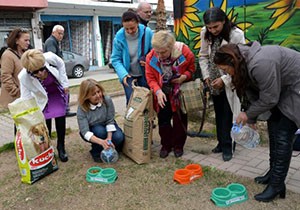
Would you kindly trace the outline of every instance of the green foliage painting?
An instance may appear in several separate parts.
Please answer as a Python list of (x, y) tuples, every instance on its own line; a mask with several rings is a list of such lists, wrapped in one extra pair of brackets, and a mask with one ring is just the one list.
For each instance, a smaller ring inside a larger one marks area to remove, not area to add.
[(285, 46), (300, 51), (300, 15), (299, 11), (300, 5), (300, 0), (280, 0), (276, 1), (272, 0), (245, 0), (243, 1), (231, 0), (173, 0), (174, 4), (175, 33), (177, 40), (186, 43), (197, 56), (201, 45), (200, 34), (201, 29), (204, 25), (202, 19), (203, 14), (206, 9), (215, 6), (219, 7), (226, 12), (228, 18), (244, 31), (247, 41), (252, 41), (257, 40), (263, 45), (271, 44)]

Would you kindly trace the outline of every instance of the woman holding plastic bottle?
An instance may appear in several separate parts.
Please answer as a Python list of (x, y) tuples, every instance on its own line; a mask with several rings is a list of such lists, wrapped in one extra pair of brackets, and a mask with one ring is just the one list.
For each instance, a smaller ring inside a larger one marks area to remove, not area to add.
[(286, 189), (284, 181), (287, 175), (292, 154), (292, 146), (295, 133), (300, 125), (300, 114), (299, 110), (300, 98), (300, 53), (290, 49), (278, 46), (261, 46), (258, 42), (254, 42), (247, 45), (242, 45), (230, 44), (222, 46), (215, 54), (214, 61), (218, 67), (232, 76), (232, 82), (236, 89), (238, 95), (241, 100), (243, 110), (236, 119), (236, 123), (249, 124), (254, 124), (260, 114), (270, 111), (271, 115), (267, 121), (269, 138), (270, 154), (270, 168), (266, 175), (254, 178), (256, 182), (262, 184), (267, 184), (266, 189), (261, 193), (255, 196), (255, 200), (267, 202), (272, 201), (278, 194), (281, 198), (285, 198), (286, 193)]
[(114, 118), (115, 116), (115, 110), (113, 102), (111, 98), (104, 93), (104, 89), (98, 82), (93, 79), (88, 79), (81, 82), (79, 92), (79, 104), (77, 112), (77, 119), (79, 127), (80, 134), (84, 140), (90, 143), (92, 148), (90, 152), (95, 162), (101, 162), (100, 155), (103, 149), (107, 149), (111, 146), (114, 147), (119, 153), (122, 149), (124, 140), (124, 136), (123, 132), (119, 127)]

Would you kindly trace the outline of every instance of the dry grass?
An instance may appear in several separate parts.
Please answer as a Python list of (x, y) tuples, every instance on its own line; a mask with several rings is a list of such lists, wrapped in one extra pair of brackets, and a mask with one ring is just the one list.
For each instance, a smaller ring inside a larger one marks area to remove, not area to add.
[[(237, 182), (242, 184), (246, 187), (249, 196), (249, 200), (243, 203), (234, 205), (227, 209), (253, 209), (257, 210), (264, 209), (300, 209), (300, 204), (299, 195), (288, 191), (286, 199), (278, 199), (269, 203), (262, 203), (254, 201), (253, 197), (255, 193), (260, 192), (265, 188), (263, 186), (255, 184), (253, 180), (209, 167), (203, 167), (204, 175), (205, 176), (187, 185), (180, 185), (173, 181), (173, 175), (175, 170), (186, 166), (189, 162), (180, 158), (178, 159), (171, 154), (168, 158), (162, 159), (158, 157), (159, 139), (157, 129), (153, 130), (153, 149), (151, 162), (147, 164), (137, 165), (121, 153), (118, 163), (111, 165), (107, 165), (103, 163), (94, 163), (89, 153), (90, 145), (82, 141), (78, 135), (78, 132), (73, 130), (66, 138), (66, 146), (69, 156), (69, 161), (66, 163), (59, 162), (59, 170), (53, 173), (32, 185), (23, 184), (20, 180), (20, 176), (14, 151), (10, 150), (0, 153), (0, 196), (1, 198), (0, 209), (7, 210), (15, 209), (19, 210), (38, 209), (42, 210), (55, 209), (63, 210), (86, 209), (97, 209), (106, 210), (116, 209), (133, 210), (148, 209), (155, 210), (168, 209), (204, 210), (219, 209), (210, 200), (210, 196), (213, 189), (217, 187), (224, 187), (233, 182)], [(116, 182), (108, 185), (104, 184), (90, 183), (85, 180), (86, 171), (93, 166), (99, 166), (103, 168), (110, 167), (115, 168), (118, 174), (118, 178)], [(217, 143), (214, 139), (188, 138), (185, 149), (204, 154), (208, 154), (213, 146)], [(204, 129), (209, 132), (214, 132), (214, 126), (207, 122)], [(117, 86), (117, 83), (107, 82), (105, 89), (109, 90)], [(117, 120), (122, 128), (122, 116), (118, 116)], [(191, 128), (197, 128), (197, 124), (191, 125)], [(53, 143), (55, 147), (55, 141)]]

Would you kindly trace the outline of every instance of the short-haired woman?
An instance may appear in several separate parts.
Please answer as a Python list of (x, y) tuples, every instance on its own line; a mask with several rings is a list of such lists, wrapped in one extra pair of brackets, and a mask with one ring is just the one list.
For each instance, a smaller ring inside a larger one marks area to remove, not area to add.
[(21, 84), (21, 98), (30, 98), (33, 96), (36, 100), (37, 104), (43, 112), (46, 122), (52, 118), (55, 118), (55, 123), (57, 135), (57, 148), (59, 157), (62, 162), (68, 161), (68, 157), (65, 148), (65, 137), (66, 125), (65, 112), (67, 101), (67, 95), (69, 91), (68, 86), (69, 86), (66, 74), (64, 61), (52, 52), (43, 53), (39, 50), (33, 49), (27, 51), (22, 55), (21, 60), (22, 66), (24, 67), (18, 76)]
[[(238, 97), (230, 92), (229, 93), (225, 92), (225, 86), (230, 86), (231, 82), (231, 77), (218, 69), (214, 63), (213, 60), (216, 50), (221, 46), (228, 43), (245, 43), (244, 33), (234, 23), (230, 22), (224, 11), (216, 7), (207, 9), (203, 16), (205, 26), (201, 29), (201, 48), (199, 54), (199, 62), (201, 69), (202, 77), (206, 84), (210, 89), (214, 106), (217, 135), (218, 145), (211, 151), (214, 153), (223, 153), (222, 156), (224, 161), (228, 161), (232, 159), (233, 151), (233, 146), (230, 134), (233, 120), (233, 114), (231, 108), (232, 104), (228, 104), (233, 100), (239, 103)], [(228, 101), (229, 95), (227, 94), (231, 94), (231, 99)]]
[(137, 14), (133, 11), (130, 10), (123, 13), (122, 18), (122, 23), (123, 27), (118, 31), (115, 37), (113, 42), (113, 46), (111, 58), (111, 62), (115, 70), (124, 89), (126, 98), (126, 104), (128, 104), (131, 95), (133, 90), (132, 87), (132, 81), (136, 80), (136, 86), (148, 87), (145, 77), (144, 67), (145, 65), (145, 57), (152, 47), (151, 46), (152, 32), (150, 28), (138, 23), (140, 22)]
[(80, 134), (85, 141), (90, 142), (92, 148), (90, 152), (95, 162), (101, 162), (100, 155), (101, 151), (108, 148), (110, 146), (108, 141), (111, 140), (114, 146), (119, 153), (122, 149), (124, 139), (124, 135), (122, 131), (117, 124), (114, 118), (115, 116), (115, 112), (114, 105), (112, 100), (109, 96), (105, 95), (104, 89), (96, 80), (92, 79), (88, 79), (81, 82), (79, 93), (79, 99), (78, 97), (79, 104), (77, 112), (77, 117), (80, 133)]
[(146, 61), (146, 76), (148, 84), (155, 96), (154, 99), (154, 107), (158, 116), (159, 134), (161, 138), (161, 143), (162, 147), (160, 151), (160, 158), (166, 158), (173, 149), (175, 157), (181, 157), (183, 154), (183, 149), (187, 136), (187, 115), (181, 112), (179, 100), (179, 88), (181, 83), (191, 80), (192, 76), (195, 71), (195, 58), (188, 46), (181, 42), (177, 42), (172, 34), (167, 31), (160, 31), (153, 34), (152, 44), (153, 48), (147, 56)]

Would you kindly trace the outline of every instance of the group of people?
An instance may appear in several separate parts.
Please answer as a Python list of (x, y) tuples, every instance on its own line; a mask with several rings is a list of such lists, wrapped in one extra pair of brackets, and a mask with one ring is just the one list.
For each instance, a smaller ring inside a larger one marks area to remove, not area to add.
[[(300, 102), (300, 53), (293, 50), (278, 46), (262, 46), (257, 42), (250, 42), (245, 44), (244, 32), (228, 19), (226, 14), (219, 8), (214, 7), (207, 10), (203, 16), (204, 26), (201, 31), (201, 48), (199, 54), (199, 61), (203, 80), (210, 90), (214, 106), (218, 145), (211, 152), (222, 153), (223, 161), (228, 161), (232, 159), (235, 146), (229, 134), (234, 121), (239, 124), (249, 124), (253, 129), (259, 115), (269, 111), (271, 115), (267, 120), (270, 150), (270, 168), (265, 176), (255, 178), (256, 183), (267, 184), (266, 190), (254, 197), (259, 201), (271, 201), (278, 195), (284, 199), (286, 190), (284, 181), (288, 172), (291, 159), (293, 138), (296, 131), (300, 126), (300, 113), (295, 109)], [(176, 41), (174, 35), (167, 31), (160, 31), (153, 33), (147, 24), (151, 17), (152, 9), (150, 4), (144, 2), (139, 5), (137, 12), (129, 10), (122, 14), (122, 27), (114, 37), (111, 62), (124, 89), (127, 105), (132, 93), (132, 83), (152, 90), (154, 99), (153, 105), (158, 117), (158, 130), (161, 142), (160, 157), (165, 159), (172, 150), (175, 157), (181, 157), (184, 152), (184, 147), (187, 136), (187, 115), (181, 111), (179, 99), (180, 95), (179, 89), (181, 84), (192, 80), (195, 72), (195, 56), (186, 44)], [(53, 53), (43, 53), (38, 50), (28, 50), (30, 35), (20, 29), (8, 42), (9, 49), (3, 54), (2, 59), (10, 60), (2, 63), (2, 89), (8, 92), (13, 99), (33, 95), (42, 109), (46, 119), (56, 118), (58, 135), (64, 140), (58, 140), (58, 146), (59, 156), (62, 161), (68, 161), (64, 146), (65, 122), (65, 109), (68, 103), (68, 84), (67, 79), (61, 58)], [(79, 93), (77, 117), (81, 138), (90, 143), (92, 148), (90, 152), (95, 162), (100, 162), (100, 154), (102, 150), (112, 146), (121, 152), (124, 141), (124, 134), (116, 122), (114, 106), (112, 100), (98, 82), (92, 79), (87, 79), (81, 83)], [(109, 139), (113, 144), (109, 145)]]
[[(284, 199), (286, 191), (284, 182), (288, 171), (291, 158), (294, 134), (300, 125), (300, 114), (296, 109), (296, 105), (300, 103), (300, 54), (293, 50), (278, 46), (262, 46), (257, 42), (250, 42), (246, 44), (243, 31), (230, 21), (225, 13), (220, 8), (214, 7), (207, 10), (203, 16), (204, 26), (201, 31), (201, 48), (199, 54), (199, 61), (203, 80), (210, 90), (214, 106), (218, 145), (211, 152), (222, 153), (223, 161), (231, 161), (236, 146), (230, 135), (233, 122), (244, 125), (249, 124), (253, 129), (258, 118), (267, 112), (271, 113), (267, 119), (268, 131), (270, 142), (270, 168), (266, 175), (255, 178), (255, 182), (268, 185), (263, 192), (255, 196), (256, 201), (271, 201), (278, 195)], [(161, 140), (160, 158), (166, 158), (173, 149), (175, 157), (183, 156), (183, 150), (187, 135), (187, 116), (180, 111), (179, 90), (180, 84), (191, 80), (195, 71), (194, 56), (187, 45), (176, 41), (172, 34), (166, 31), (155, 32), (151, 39), (151, 50), (147, 53), (146, 62), (139, 60), (141, 53), (143, 31), (133, 13), (125, 12), (122, 18), (124, 27), (118, 32), (114, 42), (112, 57), (112, 63), (124, 87), (127, 103), (131, 93), (128, 94), (129, 81), (136, 80), (138, 85), (150, 88), (153, 92), (154, 101), (153, 105), (157, 113), (159, 133)], [(134, 55), (132, 49), (138, 47)], [(128, 21), (125, 17), (133, 17)]]

